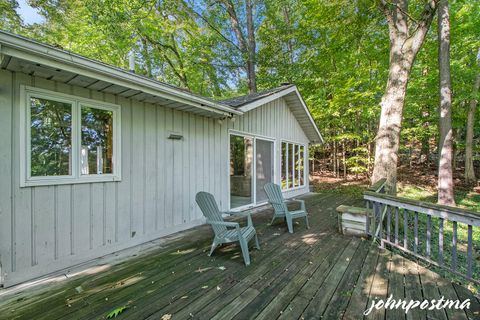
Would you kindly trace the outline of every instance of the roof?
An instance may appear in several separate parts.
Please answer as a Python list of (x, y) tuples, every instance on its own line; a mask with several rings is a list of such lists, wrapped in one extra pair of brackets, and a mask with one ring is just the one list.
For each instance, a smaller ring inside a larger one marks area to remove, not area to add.
[(283, 98), (299, 123), (311, 143), (315, 144), (324, 142), (323, 138), (320, 133), (297, 87), (293, 84), (286, 84), (272, 89), (256, 93), (238, 97), (221, 101), (231, 107), (243, 112), (247, 112), (279, 98)]
[(228, 99), (222, 100), (221, 101), (221, 102), (230, 106), (230, 107), (237, 108), (241, 107), (245, 105), (264, 98), (268, 97), (285, 89), (294, 86), (293, 84), (286, 84), (288, 85), (284, 85), (257, 93), (246, 95)]
[(177, 110), (194, 113), (203, 116), (217, 118), (231, 117), (241, 114), (279, 97), (284, 97), (292, 111), (312, 143), (324, 142), (308, 110), (295, 85), (285, 85), (269, 90), (258, 93), (221, 101), (216, 101), (177, 87), (92, 59), (46, 44), (8, 32), (0, 30), (0, 69), (23, 73), (50, 80), (118, 96), (142, 102), (157, 104)]

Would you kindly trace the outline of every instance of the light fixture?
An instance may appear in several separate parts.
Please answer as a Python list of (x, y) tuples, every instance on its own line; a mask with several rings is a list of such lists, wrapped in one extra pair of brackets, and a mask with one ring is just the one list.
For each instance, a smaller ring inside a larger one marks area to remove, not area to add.
[(175, 140), (182, 140), (183, 138), (183, 136), (179, 134), (170, 134), (168, 137), (168, 139)]

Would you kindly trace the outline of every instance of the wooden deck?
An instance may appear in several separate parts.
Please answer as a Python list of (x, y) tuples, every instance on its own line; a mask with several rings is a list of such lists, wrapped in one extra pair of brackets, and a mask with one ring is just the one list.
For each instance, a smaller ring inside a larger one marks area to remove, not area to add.
[(471, 299), (472, 305), (470, 311), (413, 311), (406, 317), (402, 311), (381, 310), (371, 314), (368, 319), (480, 319), (480, 303), (469, 291), (404, 258), (379, 249), (368, 241), (337, 234), (335, 207), (341, 204), (356, 202), (351, 198), (334, 194), (319, 194), (305, 197), (310, 215), (311, 229), (306, 230), (303, 222), (296, 223), (294, 236), (287, 233), (285, 224), (281, 221), (268, 226), (272, 211), (266, 210), (254, 216), (254, 222), (260, 237), (261, 250), (251, 249), (252, 265), (244, 267), (238, 245), (232, 245), (219, 248), (211, 258), (207, 256), (212, 233), (207, 225), (179, 234), (165, 247), (111, 266), (104, 266), (106, 270), (95, 274), (78, 276), (63, 282), (40, 286), (0, 298), (0, 319), (103, 319), (113, 308), (128, 306), (116, 319), (343, 319), (361, 319), (363, 312), (373, 299), (393, 295), (395, 299), (435, 299), (441, 296), (451, 299)]

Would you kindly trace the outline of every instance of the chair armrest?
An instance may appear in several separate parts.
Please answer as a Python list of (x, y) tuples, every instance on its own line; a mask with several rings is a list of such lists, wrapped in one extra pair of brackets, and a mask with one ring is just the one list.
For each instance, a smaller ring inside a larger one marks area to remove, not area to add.
[(230, 215), (234, 215), (238, 214), (238, 212), (230, 211), (224, 211), (220, 212), (221, 214)]
[(239, 229), (240, 227), (238, 223), (234, 222), (215, 221), (212, 221), (207, 219), (207, 223), (212, 225), (216, 225), (228, 227)]
[(247, 218), (247, 225), (253, 227), (253, 224), (251, 216), (251, 212), (247, 211), (248, 212), (231, 212), (232, 215), (237, 216), (246, 216)]
[(305, 201), (304, 200), (296, 199), (291, 199), (286, 201), (287, 202), (296, 202), (300, 203), (300, 209), (306, 211), (305, 205)]

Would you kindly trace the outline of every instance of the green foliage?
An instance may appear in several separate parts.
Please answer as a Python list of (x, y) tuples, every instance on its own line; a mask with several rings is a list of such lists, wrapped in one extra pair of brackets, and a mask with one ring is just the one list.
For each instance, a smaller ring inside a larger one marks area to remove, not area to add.
[[(337, 143), (337, 153), (345, 149), (347, 171), (356, 173), (371, 169), (369, 163), (377, 130), (380, 108), (379, 104), (385, 88), (389, 64), (389, 37), (385, 19), (376, 1), (284, 0), (261, 0), (255, 2), (257, 84), (260, 90), (274, 87), (285, 82), (296, 83), (327, 143), (321, 151), (332, 156), (333, 142)], [(224, 1), (202, 0), (29, 0), (45, 18), (45, 23), (25, 26), (14, 9), (19, 5), (13, 0), (0, 0), (0, 27), (23, 34), (71, 51), (124, 68), (128, 68), (128, 53), (133, 50), (137, 64), (135, 72), (215, 98), (246, 94), (246, 75), (243, 63), (245, 59), (231, 26)], [(416, 59), (409, 82), (404, 114), (401, 142), (404, 160), (436, 152), (438, 112), (438, 79), (436, 22), (434, 21), (422, 49)], [(480, 71), (475, 61), (480, 42), (478, 35), (480, 28), (480, 1), (452, 0), (450, 4), (451, 20), (451, 61), (454, 96), (453, 105), (453, 122), (457, 151), (462, 152), (468, 103), (472, 98), (471, 93), (475, 75)], [(409, 0), (409, 8), (412, 19), (418, 18), (424, 4), (424, 0)], [(241, 22), (245, 21), (245, 0), (232, 0)], [(362, 147), (367, 153), (353, 150)], [(476, 134), (480, 130), (476, 120)]]
[(124, 305), (125, 306), (118, 307), (109, 312), (106, 316), (107, 319), (115, 318), (127, 309), (128, 309), (128, 306)]
[(16, 10), (19, 6), (17, 0), (0, 0), (0, 29), (2, 29), (14, 32), (18, 31), (21, 27), (23, 23)]

